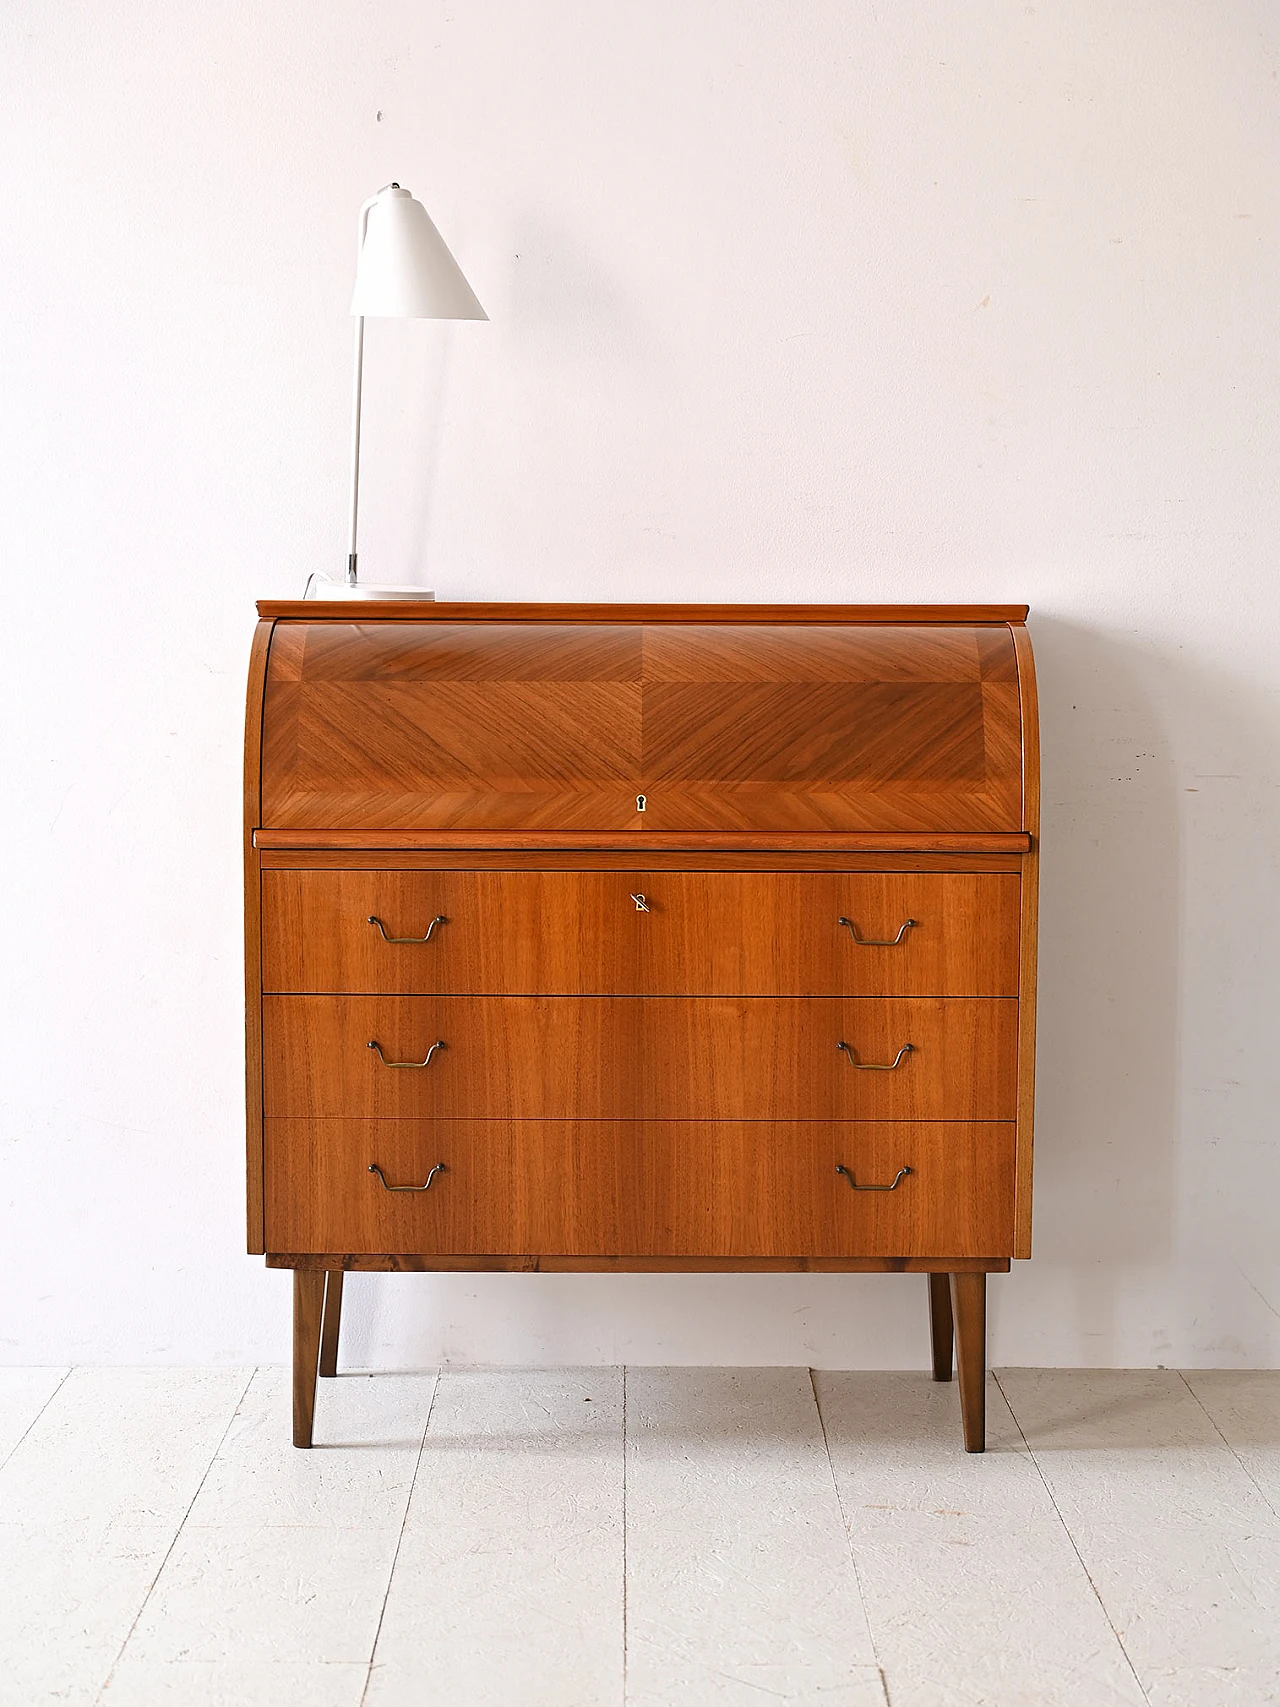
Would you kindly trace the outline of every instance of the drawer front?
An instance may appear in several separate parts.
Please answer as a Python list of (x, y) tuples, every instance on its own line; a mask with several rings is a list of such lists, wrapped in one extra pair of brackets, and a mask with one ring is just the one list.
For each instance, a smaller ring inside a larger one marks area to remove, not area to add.
[(264, 1108), (267, 1116), (511, 1119), (629, 1116), (635, 1104), (636, 1008), (625, 1000), (509, 997), (389, 997), (279, 996), (264, 999)]
[(561, 994), (627, 992), (634, 988), (637, 912), (625, 873), (313, 871), (272, 871), (262, 873), (263, 988), (280, 992)]
[(265, 1113), (270, 1117), (315, 1118), (419, 1117), (512, 1120), (1009, 1120), (1015, 1117), (1018, 1003), (1004, 999), (423, 997), (273, 996), (264, 1001)]
[(530, 1122), (271, 1119), (266, 1124), (266, 1219), (268, 1248), (280, 1251), (455, 1255), (852, 1256), (944, 1257), (1009, 1255), (1012, 1241), (1014, 1128), (1011, 1124), (831, 1122)]
[(1014, 996), (1018, 988), (1019, 877), (1009, 874), (622, 872), (486, 872), (273, 871), (262, 874), (264, 986), (268, 991), (376, 993), (839, 995)]
[[(637, 1145), (638, 1169), (624, 1173), (625, 1229), (635, 1251), (674, 1256), (1006, 1256), (1012, 1251), (1015, 1126), (1011, 1123), (833, 1121), (779, 1122), (648, 1123)], [(634, 1178), (640, 1186), (635, 1196), (626, 1188)]]
[[(594, 1254), (619, 1248), (619, 1146), (596, 1140), (597, 1127), (583, 1129), (568, 1122), (534, 1123), (463, 1121), (268, 1119), (265, 1123), (265, 1223), (268, 1248), (288, 1252), (487, 1254)], [(430, 1178), (429, 1189), (406, 1191), (391, 1188), (423, 1185)]]

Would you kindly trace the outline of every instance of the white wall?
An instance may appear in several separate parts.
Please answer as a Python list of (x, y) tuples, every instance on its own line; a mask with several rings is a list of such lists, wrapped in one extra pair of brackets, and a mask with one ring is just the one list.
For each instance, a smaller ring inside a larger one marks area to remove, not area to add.
[[(8, 1), (0, 18), (0, 458), (4, 560), (5, 1013), (0, 1041), (0, 1358), (170, 1361), (284, 1356), (288, 1281), (242, 1256), (239, 740), (253, 598), (298, 593), (308, 570), (343, 565), (353, 227), (359, 201), (394, 177), (425, 199), (489, 310), (491, 326), (371, 325), (362, 565), (372, 577), (420, 579), (448, 598), (1030, 600), (1041, 674), (1045, 755), (1042, 1018), (1035, 1259), (993, 1285), (993, 1358), (1003, 1362), (1271, 1364), (1280, 1350), (1277, 795), (1280, 18), (1268, 0), (861, 1), (421, 0)], [(924, 1283), (912, 1277), (356, 1277), (347, 1348), (354, 1359), (725, 1361), (892, 1365), (924, 1360)]]

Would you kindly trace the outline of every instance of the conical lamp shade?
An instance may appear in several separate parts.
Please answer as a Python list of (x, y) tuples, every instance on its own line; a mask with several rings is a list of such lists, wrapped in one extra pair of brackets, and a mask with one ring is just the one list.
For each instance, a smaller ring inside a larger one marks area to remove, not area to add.
[(369, 210), (366, 230), (359, 257), (351, 315), (370, 317), (430, 318), (483, 321), (488, 318), (424, 207), (402, 188), (395, 184), (381, 191)]

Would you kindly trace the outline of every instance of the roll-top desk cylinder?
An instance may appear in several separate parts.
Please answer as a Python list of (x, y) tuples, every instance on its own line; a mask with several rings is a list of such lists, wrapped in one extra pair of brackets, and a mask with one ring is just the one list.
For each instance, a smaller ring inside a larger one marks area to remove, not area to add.
[(1035, 682), (1023, 607), (681, 607), (262, 603), (250, 670), (245, 772), (249, 1250), (294, 1271), (294, 1441), (309, 1445), (317, 1375), (335, 1371), (343, 1272), (356, 1269), (913, 1271), (928, 1274), (935, 1377), (949, 1380), (956, 1346), (966, 1447), (982, 1449), (985, 1276), (1030, 1253), (1038, 783)]

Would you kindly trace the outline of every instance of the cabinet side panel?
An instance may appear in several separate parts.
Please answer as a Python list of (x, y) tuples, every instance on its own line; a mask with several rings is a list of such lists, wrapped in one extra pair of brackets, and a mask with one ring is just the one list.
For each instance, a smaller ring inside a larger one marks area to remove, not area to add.
[(1040, 824), (1040, 755), (1037, 690), (1031, 642), (1025, 626), (1015, 623), (1011, 628), (1015, 650), (1021, 708), (1023, 811), (1022, 827), (1031, 837), (1030, 851), (1023, 856), (1021, 898), (1018, 1087), (1014, 1257), (1027, 1258), (1031, 1254), (1038, 924), (1038, 875)]
[(244, 912), (246, 1003), (246, 1115), (247, 1245), (250, 1255), (265, 1252), (263, 1206), (262, 1006), (261, 1001), (261, 884), (259, 855), (254, 845), (254, 833), (261, 821), (262, 712), (268, 657), (274, 621), (259, 620), (252, 643), (247, 685), (244, 767)]

